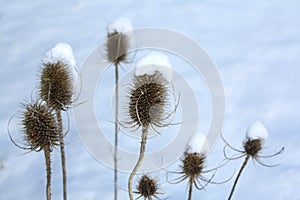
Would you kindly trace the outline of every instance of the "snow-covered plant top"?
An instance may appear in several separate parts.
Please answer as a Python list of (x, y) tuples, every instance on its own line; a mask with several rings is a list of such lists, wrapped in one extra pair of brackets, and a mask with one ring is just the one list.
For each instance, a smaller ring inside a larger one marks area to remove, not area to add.
[(138, 76), (146, 74), (151, 75), (152, 75), (156, 72), (154, 71), (159, 71), (164, 77), (168, 82), (171, 82), (173, 73), (173, 70), (171, 65), (169, 61), (167, 56), (164, 54), (156, 52), (151, 52), (138, 61), (138, 62), (135, 69), (135, 75)]
[(257, 121), (255, 122), (251, 125), (249, 127), (246, 133), (246, 137), (250, 139), (261, 139), (266, 140), (268, 136), (268, 132), (266, 128), (261, 122)]

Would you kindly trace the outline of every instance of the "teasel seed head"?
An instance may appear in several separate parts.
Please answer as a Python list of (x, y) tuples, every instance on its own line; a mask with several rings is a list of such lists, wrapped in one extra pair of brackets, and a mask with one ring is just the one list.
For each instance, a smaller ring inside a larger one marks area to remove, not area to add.
[(159, 192), (158, 193), (159, 187), (156, 180), (146, 175), (143, 175), (140, 179), (137, 185), (137, 189), (138, 191), (137, 193), (144, 197), (146, 199), (151, 199), (151, 197), (156, 196)]
[(250, 139), (248, 138), (244, 143), (244, 149), (247, 155), (249, 155), (253, 157), (256, 157), (258, 153), (262, 150), (262, 140), (260, 139)]
[(73, 88), (72, 76), (68, 66), (62, 61), (58, 61), (55, 63), (43, 63), (44, 68), (43, 68), (41, 76), (41, 82), (40, 95), (43, 100), (47, 102), (48, 105), (56, 110), (66, 110), (72, 102)]
[(59, 135), (55, 116), (46, 104), (47, 103), (40, 101), (36, 101), (38, 102), (24, 104), (25, 110), (22, 115), (22, 120), (23, 130), (25, 135), (24, 139), (28, 144), (30, 150), (39, 151), (46, 148), (52, 147), (59, 144)]
[(124, 18), (120, 18), (107, 25), (107, 44), (106, 42), (107, 50), (107, 57), (108, 61), (117, 65), (121, 62), (126, 62), (127, 60), (127, 53), (129, 49), (131, 40), (130, 35), (131, 30), (132, 32), (132, 27), (130, 21)]
[(131, 122), (134, 126), (143, 127), (149, 127), (149, 125), (153, 125), (158, 126), (162, 128), (165, 117), (165, 109), (167, 105), (167, 86), (168, 82), (166, 80), (160, 72), (156, 71), (153, 75), (144, 74), (144, 75), (134, 77), (133, 87), (129, 90), (129, 113)]
[(262, 149), (263, 141), (267, 139), (268, 135), (268, 132), (266, 128), (260, 121), (257, 121), (255, 122), (249, 126), (246, 132), (246, 139), (244, 143), (243, 144), (244, 150), (247, 155), (254, 157), (258, 156), (258, 154)]
[(129, 47), (129, 39), (127, 35), (123, 33), (113, 32), (115, 33), (110, 33), (107, 35), (108, 39), (107, 44), (107, 57), (108, 61), (115, 64), (119, 64), (121, 62), (126, 62), (127, 60), (127, 54)]
[(184, 157), (182, 161), (183, 165), (181, 166), (183, 171), (183, 175), (184, 173), (185, 175), (193, 180), (200, 176), (204, 168), (205, 159), (205, 155), (196, 152), (192, 153), (190, 153), (186, 151), (184, 154)]

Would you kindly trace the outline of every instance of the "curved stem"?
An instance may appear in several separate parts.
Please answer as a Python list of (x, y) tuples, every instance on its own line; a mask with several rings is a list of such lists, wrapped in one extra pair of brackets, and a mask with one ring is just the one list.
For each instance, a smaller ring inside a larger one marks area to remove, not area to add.
[(56, 110), (57, 119), (58, 123), (58, 127), (60, 143), (61, 159), (62, 168), (63, 184), (63, 199), (66, 200), (67, 200), (67, 183), (66, 166), (66, 161), (64, 145), (64, 139), (63, 128), (61, 112), (60, 110)]
[(242, 172), (247, 164), (248, 161), (250, 157), (251, 156), (247, 155), (242, 165), (236, 178), (233, 186), (231, 190), (231, 192), (228, 198), (228, 200), (229, 200), (231, 199), (236, 186), (240, 176)]
[(133, 200), (132, 184), (133, 180), (134, 177), (141, 165), (144, 157), (145, 150), (147, 138), (149, 127), (143, 127), (142, 132), (142, 137), (140, 151), (139, 157), (137, 162), (135, 166), (130, 175), (128, 182), (128, 186), (129, 196), (130, 200)]
[(119, 129), (118, 124), (118, 110), (119, 105), (118, 98), (119, 94), (118, 81), (119, 77), (118, 70), (118, 66), (116, 62), (115, 65), (115, 103), (115, 133), (114, 150), (114, 200), (117, 200), (118, 198), (118, 192), (117, 188), (118, 182), (118, 159), (117, 161), (118, 155), (118, 133)]
[(191, 200), (192, 198), (192, 193), (193, 185), (193, 181), (191, 177), (189, 180), (189, 187), (188, 200)]
[(46, 189), (46, 194), (47, 200), (51, 200), (51, 160), (50, 155), (51, 153), (50, 148), (49, 146), (45, 148), (44, 151), (46, 166), (47, 177), (46, 180), (47, 178)]

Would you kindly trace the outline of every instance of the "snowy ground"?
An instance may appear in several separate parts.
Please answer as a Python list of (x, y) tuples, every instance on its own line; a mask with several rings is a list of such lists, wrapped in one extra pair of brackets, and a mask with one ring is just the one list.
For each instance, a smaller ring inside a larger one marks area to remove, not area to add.
[[(265, 124), (269, 132), (265, 150), (266, 154), (274, 152), (285, 146), (284, 154), (266, 161), (268, 163), (282, 163), (277, 168), (266, 168), (250, 162), (243, 174), (233, 199), (300, 199), (298, 188), (300, 181), (300, 150), (299, 143), (300, 118), (299, 109), (300, 91), (299, 87), (300, 61), (299, 55), (300, 49), (300, 2), (296, 0), (253, 1), (245, 2), (235, 0), (225, 1), (218, 0), (186, 1), (136, 1), (132, 0), (116, 1), (40, 1), (9, 1), (0, 0), (0, 24), (1, 94), (0, 103), (1, 107), (0, 120), (0, 200), (31, 199), (44, 199), (45, 172), (43, 153), (33, 153), (23, 155), (23, 151), (11, 144), (6, 129), (9, 118), (21, 110), (20, 102), (31, 99), (38, 84), (38, 79), (43, 55), (58, 42), (66, 42), (72, 45), (77, 63), (82, 64), (91, 51), (106, 37), (106, 24), (118, 17), (126, 17), (131, 19), (134, 28), (153, 27), (172, 29), (188, 36), (204, 47), (217, 66), (224, 84), (226, 96), (226, 118), (223, 131), (226, 138), (233, 146), (240, 147), (248, 125), (259, 119)], [(69, 184), (68, 188), (69, 198), (77, 200), (113, 199), (113, 170), (102, 165), (90, 156), (81, 143), (73, 123), (66, 140), (69, 144), (66, 147)], [(233, 184), (233, 180), (223, 185), (209, 185), (205, 191), (194, 191), (194, 197), (205, 199), (226, 199)], [(186, 199), (186, 183), (171, 186), (162, 178), (162, 187), (165, 193), (161, 198), (178, 199)], [(55, 151), (53, 155), (53, 199), (62, 199), (61, 185), (60, 172), (59, 152)], [(218, 180), (227, 177), (241, 165), (242, 159), (230, 163), (218, 171)], [(209, 157), (208, 165), (217, 163), (221, 159), (223, 142), (219, 142)], [(20, 127), (14, 120), (10, 127), (12, 134), (20, 141), (18, 135)], [(120, 176), (120, 187), (125, 189), (128, 175), (123, 172)], [(120, 200), (127, 199), (127, 192), (120, 189)]]

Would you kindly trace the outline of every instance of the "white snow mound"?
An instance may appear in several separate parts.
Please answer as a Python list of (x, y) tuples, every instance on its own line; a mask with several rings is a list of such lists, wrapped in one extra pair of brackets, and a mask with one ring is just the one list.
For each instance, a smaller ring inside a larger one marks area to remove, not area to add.
[(152, 75), (156, 72), (154, 71), (158, 71), (163, 74), (164, 78), (169, 82), (171, 82), (173, 73), (173, 70), (171, 65), (169, 61), (167, 56), (164, 54), (156, 52), (152, 52), (150, 53), (139, 60), (136, 66), (135, 71), (135, 75), (138, 76), (146, 74), (151, 75)]
[(250, 139), (263, 139), (263, 140), (267, 139), (268, 135), (268, 132), (266, 128), (261, 122), (257, 121), (255, 122), (251, 125), (249, 127), (246, 133), (246, 137)]
[(207, 154), (209, 150), (209, 144), (207, 140), (206, 135), (205, 135), (201, 133), (196, 133), (192, 138), (189, 143), (188, 146), (188, 150), (191, 154), (192, 153), (196, 152), (200, 154), (202, 153)]
[(76, 62), (73, 55), (73, 51), (70, 45), (66, 43), (58, 43), (57, 45), (48, 51), (42, 61), (44, 62), (42, 63), (58, 63), (56, 62), (61, 61), (63, 62), (71, 68), (75, 68), (76, 66)]
[(42, 60), (43, 63), (56, 63), (59, 61), (60, 61), (67, 65), (68, 68), (72, 76), (71, 78), (73, 83), (73, 87), (74, 93), (75, 93), (79, 92), (77, 90), (80, 88), (78, 80), (78, 71), (76, 67), (76, 62), (74, 57), (72, 48), (69, 44), (65, 43), (58, 43), (51, 49), (47, 52)]
[(110, 34), (112, 34), (116, 32), (119, 33), (123, 33), (132, 31), (132, 26), (130, 20), (126, 18), (120, 18), (116, 19), (116, 20), (112, 22), (107, 25), (107, 32)]

